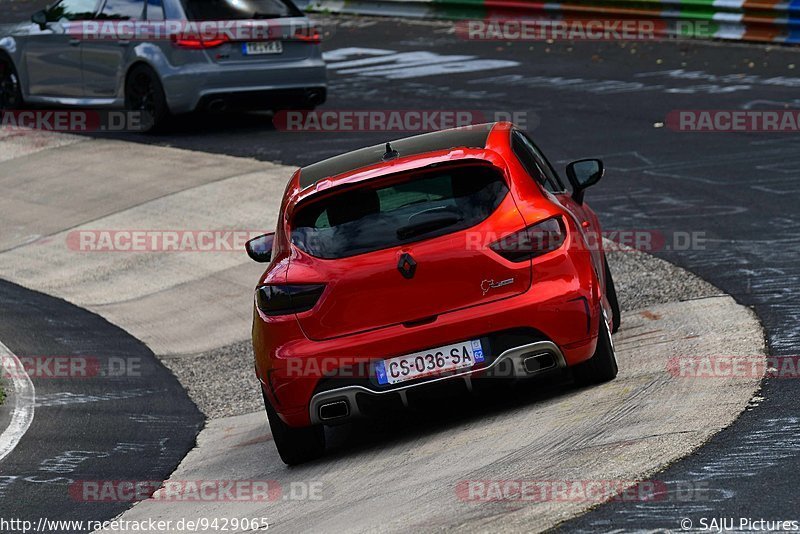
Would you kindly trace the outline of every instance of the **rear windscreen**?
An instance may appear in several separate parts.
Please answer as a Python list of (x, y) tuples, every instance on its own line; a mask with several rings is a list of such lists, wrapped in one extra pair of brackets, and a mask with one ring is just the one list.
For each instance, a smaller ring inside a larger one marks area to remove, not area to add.
[(456, 168), (443, 168), (416, 174), (405, 181), (395, 182), (390, 185), (368, 185), (329, 196), (300, 208), (292, 223), (291, 238), (296, 247), (314, 256), (328, 259), (350, 256), (431, 238), (471, 227), (486, 219), (499, 205), (509, 191), (500, 171), (488, 166), (463, 166)]
[(303, 16), (301, 12), (288, 0), (184, 0), (188, 20), (205, 21), (234, 20), (263, 19)]

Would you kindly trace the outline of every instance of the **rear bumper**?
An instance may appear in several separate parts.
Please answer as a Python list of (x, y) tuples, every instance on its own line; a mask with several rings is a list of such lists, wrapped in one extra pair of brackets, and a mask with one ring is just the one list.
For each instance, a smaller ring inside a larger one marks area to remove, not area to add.
[(463, 380), (467, 389), (472, 390), (472, 377), (495, 376), (517, 378), (529, 378), (549, 371), (566, 368), (566, 361), (562, 352), (554, 343), (547, 341), (540, 341), (511, 348), (503, 352), (487, 367), (469, 370), (395, 388), (382, 390), (364, 385), (353, 385), (322, 391), (312, 397), (309, 408), (309, 417), (312, 424), (324, 424), (339, 423), (365, 414), (364, 403), (369, 403), (368, 397), (377, 402), (399, 400), (404, 406), (408, 406), (408, 392), (417, 388), (425, 388), (449, 380)]
[[(524, 329), (536, 332), (519, 343), (503, 347), (492, 358), (510, 360), (517, 370), (528, 352), (523, 346), (542, 341), (557, 361), (557, 367), (571, 366), (590, 358), (595, 349), (601, 310), (599, 300), (591, 289), (582, 289), (577, 280), (552, 279), (546, 282), (535, 284), (525, 294), (484, 305), (444, 314), (431, 323), (412, 327), (397, 325), (355, 335), (315, 342), (306, 338), (294, 317), (281, 322), (267, 322), (255, 312), (253, 338), (257, 374), (275, 410), (288, 425), (296, 427), (322, 422), (319, 407), (338, 397), (349, 399), (347, 411), (359, 416), (360, 412), (354, 395), (358, 393), (386, 397), (380, 388), (371, 387), (363, 373), (376, 359), (383, 359), (502, 332)], [(360, 368), (356, 376), (338, 373), (340, 365)], [(463, 381), (474, 373), (442, 377), (441, 382)], [(513, 376), (519, 378), (534, 374), (522, 372)], [(428, 379), (419, 384), (428, 385), (437, 379)], [(521, 347), (522, 352), (507, 349)]]
[(323, 86), (318, 87), (303, 87), (287, 89), (278, 89), (254, 91), (228, 92), (209, 93), (202, 97), (196, 108), (197, 111), (258, 110), (303, 109), (309, 109), (323, 104), (327, 98), (327, 89)]
[(162, 81), (170, 110), (174, 113), (184, 113), (207, 108), (212, 102), (221, 101), (231, 108), (248, 109), (281, 109), (319, 105), (324, 102), (327, 85), (327, 74), (324, 61), (320, 58), (309, 58), (293, 62), (256, 64), (252, 63), (219, 64), (215, 63), (186, 65), (161, 74)]

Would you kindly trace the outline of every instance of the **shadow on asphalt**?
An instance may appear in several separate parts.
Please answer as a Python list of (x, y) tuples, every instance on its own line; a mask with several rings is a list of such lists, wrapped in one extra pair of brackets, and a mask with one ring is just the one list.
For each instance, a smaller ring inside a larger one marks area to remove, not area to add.
[(449, 389), (443, 388), (427, 397), (425, 402), (402, 410), (386, 411), (379, 417), (364, 418), (340, 425), (326, 427), (327, 450), (324, 457), (308, 465), (357, 456), (371, 450), (384, 448), (388, 444), (395, 446), (411, 443), (421, 435), (444, 432), (466, 424), (481, 424), (481, 421), (504, 413), (568, 395), (579, 394), (582, 389), (574, 385), (568, 372), (562, 371), (540, 377), (514, 383), (499, 380), (492, 383), (475, 385), (475, 391), (471, 394), (463, 387)]

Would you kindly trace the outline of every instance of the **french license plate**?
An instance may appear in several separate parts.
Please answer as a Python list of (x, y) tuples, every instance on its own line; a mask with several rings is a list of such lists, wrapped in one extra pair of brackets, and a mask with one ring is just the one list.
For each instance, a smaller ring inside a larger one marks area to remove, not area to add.
[(259, 41), (257, 42), (245, 42), (242, 46), (243, 55), (254, 55), (277, 54), (281, 54), (283, 51), (282, 41)]
[(484, 352), (480, 340), (471, 340), (384, 360), (377, 362), (375, 367), (376, 375), (379, 384), (393, 384), (457, 369), (468, 368), (484, 361)]

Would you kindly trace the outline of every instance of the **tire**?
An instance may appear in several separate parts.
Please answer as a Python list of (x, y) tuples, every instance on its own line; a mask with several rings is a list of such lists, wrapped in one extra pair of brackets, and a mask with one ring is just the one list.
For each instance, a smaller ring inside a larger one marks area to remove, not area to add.
[(299, 428), (292, 428), (282, 421), (271, 405), (262, 388), (266, 413), (275, 444), (282, 461), (288, 465), (298, 465), (321, 457), (325, 450), (324, 426), (314, 426)]
[(0, 117), (2, 117), (2, 113), (7, 110), (14, 110), (22, 108), (24, 104), (19, 77), (15, 68), (9, 57), (0, 55)]
[(610, 327), (604, 317), (601, 317), (601, 323), (599, 331), (597, 346), (595, 352), (590, 359), (575, 366), (572, 370), (575, 381), (579, 386), (585, 386), (603, 383), (614, 379), (618, 373), (618, 365), (615, 350), (611, 336), (611, 332)]
[(621, 314), (617, 295), (611, 272), (607, 261), (604, 257), (604, 262), (606, 285), (606, 295), (612, 309), (612, 319), (611, 332), (612, 334), (617, 332), (621, 323)]
[(163, 87), (155, 71), (146, 65), (137, 65), (129, 71), (125, 86), (125, 105), (127, 112), (142, 112), (142, 132), (147, 133), (157, 132), (163, 127), (170, 115)]

